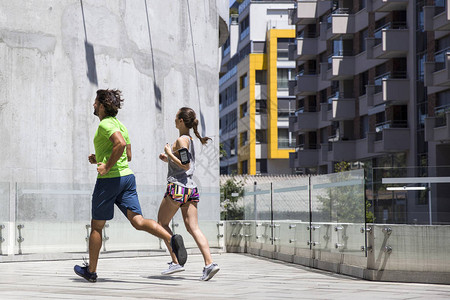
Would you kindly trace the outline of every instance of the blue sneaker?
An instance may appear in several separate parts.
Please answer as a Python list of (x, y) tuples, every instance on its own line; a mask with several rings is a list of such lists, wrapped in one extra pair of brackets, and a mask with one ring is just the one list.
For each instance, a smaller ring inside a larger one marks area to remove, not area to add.
[(187, 260), (187, 255), (186, 248), (185, 248), (182, 236), (178, 234), (176, 234), (172, 236), (171, 240), (171, 244), (172, 250), (175, 255), (177, 258), (179, 265), (184, 266)]
[(91, 282), (96, 282), (97, 280), (97, 273), (95, 272), (91, 273), (90, 271), (89, 273), (89, 265), (86, 263), (84, 263), (84, 267), (77, 265), (74, 266), (74, 271), (78, 276), (82, 277), (88, 281)]

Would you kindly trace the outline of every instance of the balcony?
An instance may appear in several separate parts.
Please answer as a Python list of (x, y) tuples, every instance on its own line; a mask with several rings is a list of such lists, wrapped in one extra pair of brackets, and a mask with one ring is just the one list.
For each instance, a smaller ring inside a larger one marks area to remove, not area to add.
[(326, 20), (320, 23), (320, 40), (322, 41), (326, 41), (332, 38), (332, 16), (330, 13), (326, 19)]
[(355, 28), (355, 16), (354, 14), (350, 14), (350, 9), (346, 8), (341, 8), (334, 11), (333, 10), (332, 17), (332, 34), (335, 35), (348, 34), (352, 34), (356, 33)]
[(450, 107), (439, 107), (435, 109), (435, 117), (429, 117), (425, 118), (425, 141), (430, 142), (446, 142), (450, 141)]
[(351, 120), (355, 118), (355, 103), (356, 99), (352, 98), (334, 98), (336, 99), (332, 99), (332, 113), (330, 121), (334, 121)]
[(367, 39), (367, 59), (384, 59), (404, 56), (408, 53), (409, 49), (409, 31), (404, 23), (394, 24), (389, 23), (376, 30), (373, 39)]
[(297, 46), (297, 51), (295, 56), (294, 57), (295, 60), (299, 59), (300, 60), (308, 60), (315, 59), (319, 52), (320, 53), (326, 50), (326, 42), (322, 41), (321, 41), (316, 37), (311, 36), (311, 37), (296, 38)]
[(429, 62), (425, 62), (425, 66), (424, 77), (425, 86), (429, 87), (434, 86), (450, 86), (450, 49), (445, 49), (435, 53), (435, 61)]
[(372, 85), (366, 85), (366, 94), (359, 96), (358, 101), (359, 99), (359, 114), (360, 116), (368, 114), (368, 112), (369, 108), (373, 106), (374, 102), (374, 86)]
[(410, 130), (407, 126), (407, 121), (388, 121), (376, 125), (375, 132), (368, 132), (368, 152), (374, 153), (397, 152), (402, 151), (406, 151), (410, 149)]
[(409, 1), (407, 0), (366, 0), (367, 6), (367, 11), (370, 12), (389, 12), (399, 10), (405, 10), (407, 6)]
[(318, 75), (300, 75), (298, 76), (297, 77), (297, 85), (295, 91), (295, 95), (304, 96), (310, 95), (314, 95), (316, 94), (318, 90), (317, 85), (318, 87)]
[(410, 100), (410, 96), (409, 91), (410, 83), (409, 79), (405, 78), (388, 78), (383, 80), (383, 102), (389, 102), (397, 105), (408, 104)]
[(356, 148), (355, 146), (356, 141), (352, 140), (353, 141), (348, 141), (338, 140), (340, 141), (332, 142), (332, 148), (328, 153), (328, 161), (350, 161), (355, 159), (355, 152)]
[(289, 96), (295, 96), (297, 83), (297, 80), (289, 80), (288, 83), (288, 90)]
[(315, 23), (317, 18), (324, 14), (327, 10), (331, 9), (331, 5), (332, 1), (322, 0), (297, 0), (297, 7), (296, 14), (294, 20), (294, 24), (302, 25), (311, 24)]
[(446, 31), (450, 30), (450, 5), (449, 0), (440, 0), (440, 6), (424, 6), (424, 29), (427, 31)]
[(297, 112), (296, 114), (298, 115), (289, 117), (289, 131), (292, 132), (305, 132), (314, 131), (318, 129), (319, 117), (319, 112)]
[(289, 153), (289, 162), (290, 168), (297, 168), (314, 167), (318, 165), (320, 150), (318, 149), (305, 149), (303, 150), (299, 150), (296, 152)]
[(354, 56), (348, 56), (345, 54), (351, 55), (351, 52), (345, 53), (347, 52), (342, 52), (343, 56), (332, 56), (328, 59), (331, 61), (331, 70), (328, 71), (327, 80), (341, 80), (352, 79), (355, 74), (354, 67), (355, 69), (354, 63), (355, 59)]
[(406, 76), (406, 72), (399, 71), (391, 73), (386, 73), (375, 78), (374, 92), (375, 94), (373, 97), (373, 106), (375, 106), (389, 102), (392, 104), (400, 105), (409, 103), (410, 99), (409, 88), (410, 90), (410, 81)]

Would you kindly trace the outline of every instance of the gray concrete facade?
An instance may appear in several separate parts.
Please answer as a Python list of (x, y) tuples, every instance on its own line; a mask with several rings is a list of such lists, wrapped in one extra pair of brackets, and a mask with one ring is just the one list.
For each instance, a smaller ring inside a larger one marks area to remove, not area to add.
[[(202, 147), (195, 137), (197, 157), (195, 179), (199, 186), (214, 192), (219, 190), (218, 82), (220, 42), (228, 36), (228, 2), (223, 0), (169, 1), (146, 0), (136, 1), (108, 1), (80, 0), (58, 1), (12, 1), (0, 0), (0, 139), (3, 145), (0, 149), (0, 182), (61, 183), (85, 184), (95, 182), (96, 170), (87, 162), (87, 156), (94, 152), (93, 137), (99, 121), (92, 113), (96, 89), (115, 88), (122, 90), (125, 100), (123, 109), (119, 111), (118, 118), (128, 127), (133, 151), (133, 160), (130, 165), (136, 176), (138, 185), (162, 185), (165, 181), (167, 166), (157, 158), (166, 143), (175, 141), (178, 133), (174, 125), (175, 114), (180, 107), (188, 106), (194, 109), (200, 122), (200, 134), (212, 137), (212, 142)], [(211, 219), (218, 219), (219, 212), (217, 208), (211, 212)]]

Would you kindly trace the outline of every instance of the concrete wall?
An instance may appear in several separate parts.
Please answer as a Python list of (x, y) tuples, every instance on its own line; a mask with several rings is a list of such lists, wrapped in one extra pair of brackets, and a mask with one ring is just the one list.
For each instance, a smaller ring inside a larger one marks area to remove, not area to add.
[[(204, 148), (196, 139), (197, 163), (195, 178), (200, 187), (213, 193), (219, 189), (218, 81), (219, 59), (219, 24), (221, 24), (220, 41), (226, 40), (228, 24), (223, 30), (223, 23), (228, 23), (228, 2), (224, 0), (168, 1), (147, 0), (131, 1), (64, 0), (14, 1), (0, 0), (0, 138), (2, 145), (0, 149), (0, 182), (95, 183), (96, 169), (87, 162), (87, 154), (94, 153), (93, 137), (99, 121), (92, 113), (96, 90), (100, 88), (117, 88), (122, 90), (126, 102), (117, 117), (128, 127), (133, 149), (133, 160), (130, 165), (136, 175), (138, 185), (162, 185), (165, 181), (167, 166), (157, 159), (166, 142), (172, 142), (178, 137), (173, 118), (180, 106), (190, 106), (196, 110), (201, 126), (200, 133), (214, 140)], [(219, 219), (219, 196), (210, 198), (203, 211), (212, 219)]]

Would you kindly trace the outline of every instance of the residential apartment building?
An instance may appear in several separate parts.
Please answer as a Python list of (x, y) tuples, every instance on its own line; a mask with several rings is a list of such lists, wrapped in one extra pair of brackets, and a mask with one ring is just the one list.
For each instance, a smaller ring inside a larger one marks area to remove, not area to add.
[[(450, 165), (450, 79), (450, 21), (449, 0), (412, 1), (404, 0), (346, 0), (332, 1), (297, 0), (290, 19), (296, 26), (296, 42), (290, 46), (290, 56), (296, 60), (297, 77), (289, 83), (290, 93), (296, 97), (297, 104), (295, 116), (290, 117), (289, 129), (296, 139), (296, 151), (290, 154), (290, 167), (298, 173), (334, 173), (335, 164), (342, 161), (350, 162), (354, 166), (363, 166), (368, 169), (374, 186), (381, 186), (381, 178), (374, 170), (378, 168), (400, 168), (410, 176), (443, 176), (445, 171), (434, 166)], [(386, 222), (424, 222), (432, 218), (437, 222), (450, 222), (450, 202), (442, 199), (449, 189), (439, 185), (432, 188), (434, 196), (429, 198), (405, 193), (403, 197), (390, 193), (381, 194), (375, 187), (367, 198), (372, 202), (376, 219)], [(431, 205), (433, 201), (433, 213), (429, 212)]]
[(220, 89), (219, 103), (220, 117), (220, 139), (222, 148), (226, 154), (221, 157), (220, 165), (222, 174), (290, 174), (292, 170), (289, 166), (289, 153), (294, 150), (294, 139), (288, 129), (289, 125), (289, 117), (295, 113), (295, 96), (289, 95), (288, 88), (289, 79), (294, 78), (295, 68), (295, 61), (288, 59), (288, 45), (294, 41), (295, 35), (295, 26), (289, 24), (289, 10), (294, 8), (294, 1), (253, 1), (247, 0), (239, 4), (235, 3), (236, 14), (231, 14), (229, 39), (222, 48), (223, 50), (221, 75), (219, 83)]

